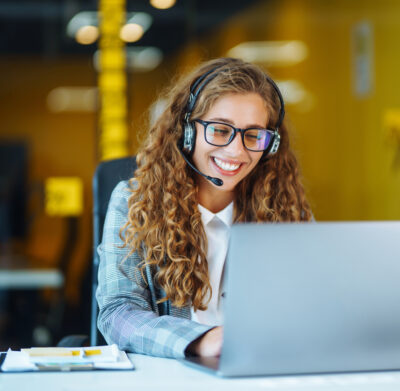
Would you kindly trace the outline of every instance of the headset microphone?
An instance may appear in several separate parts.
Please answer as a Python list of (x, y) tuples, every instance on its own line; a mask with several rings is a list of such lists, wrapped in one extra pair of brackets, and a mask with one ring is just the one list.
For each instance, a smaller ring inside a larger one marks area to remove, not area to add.
[(208, 180), (212, 182), (213, 184), (217, 186), (221, 186), (223, 185), (223, 181), (219, 178), (209, 176), (203, 173), (196, 168), (189, 160), (185, 155), (181, 149), (180, 152), (182, 156), (188, 165), (196, 172), (204, 177)]

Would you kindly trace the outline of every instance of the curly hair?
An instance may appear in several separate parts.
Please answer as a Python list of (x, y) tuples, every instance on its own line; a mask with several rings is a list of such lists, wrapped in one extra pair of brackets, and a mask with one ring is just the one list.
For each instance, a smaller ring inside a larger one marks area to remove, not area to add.
[[(131, 181), (132, 193), (128, 202), (129, 211), (127, 223), (121, 228), (121, 236), (130, 254), (137, 251), (142, 258), (142, 275), (145, 266), (149, 265), (155, 272), (155, 283), (164, 290), (166, 295), (162, 301), (170, 299), (173, 305), (179, 307), (190, 304), (197, 310), (205, 310), (211, 295), (207, 258), (207, 239), (198, 208), (196, 177), (192, 169), (188, 167), (181, 155), (179, 144), (182, 135), (184, 117), (192, 83), (202, 75), (213, 68), (220, 66), (217, 76), (208, 82), (200, 94), (193, 112), (193, 117), (201, 118), (219, 97), (229, 93), (257, 93), (264, 99), (272, 126), (278, 117), (279, 105), (275, 91), (267, 80), (263, 71), (255, 65), (234, 58), (219, 58), (205, 63), (176, 83), (168, 91), (166, 108), (155, 124), (150, 128), (146, 139), (137, 155), (137, 169)], [(290, 222), (310, 220), (312, 215), (300, 181), (297, 161), (289, 146), (288, 132), (284, 121), (280, 128), (281, 142), (278, 153), (269, 158), (264, 155), (251, 173), (238, 184), (235, 190), (234, 211), (234, 222)]]

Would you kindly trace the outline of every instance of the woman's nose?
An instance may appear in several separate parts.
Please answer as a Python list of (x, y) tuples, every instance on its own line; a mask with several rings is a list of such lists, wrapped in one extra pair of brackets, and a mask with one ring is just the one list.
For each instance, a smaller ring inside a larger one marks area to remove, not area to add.
[(237, 156), (245, 152), (245, 148), (243, 144), (241, 134), (238, 132), (237, 132), (234, 138), (225, 148), (228, 152), (229, 151), (232, 155)]

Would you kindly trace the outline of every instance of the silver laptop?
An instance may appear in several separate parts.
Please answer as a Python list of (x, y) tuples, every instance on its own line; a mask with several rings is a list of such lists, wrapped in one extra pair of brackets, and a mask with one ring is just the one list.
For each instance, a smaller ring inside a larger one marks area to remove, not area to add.
[(255, 224), (240, 224), (232, 227), (228, 257), (225, 307), (224, 338), (221, 357), (204, 359), (189, 356), (183, 362), (225, 376), (282, 375), (360, 371), (400, 370), (400, 222), (350, 222), (343, 223)]

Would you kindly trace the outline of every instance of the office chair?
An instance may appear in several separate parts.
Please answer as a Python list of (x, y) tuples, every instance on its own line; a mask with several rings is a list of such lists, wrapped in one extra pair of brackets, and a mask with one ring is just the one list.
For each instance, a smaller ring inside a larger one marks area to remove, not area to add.
[(130, 179), (137, 167), (135, 157), (129, 157), (103, 162), (99, 164), (94, 175), (93, 182), (93, 230), (94, 234), (93, 239), (93, 254), (92, 277), (91, 321), (90, 336), (90, 345), (93, 346), (105, 343), (104, 339), (98, 330), (97, 325), (98, 307), (95, 295), (98, 284), (98, 277), (99, 257), (97, 251), (97, 246), (101, 243), (105, 218), (111, 194), (116, 185), (121, 181)]
[[(105, 340), (98, 330), (97, 325), (98, 307), (95, 294), (98, 284), (98, 277), (99, 257), (97, 251), (97, 246), (101, 243), (105, 218), (112, 191), (119, 182), (123, 180), (127, 180), (132, 177), (137, 166), (135, 157), (127, 157), (114, 160), (106, 161), (100, 163), (97, 168), (94, 175), (92, 184), (93, 188), (93, 252), (91, 300), (90, 335), (90, 346), (102, 345), (106, 344)], [(83, 335), (72, 335), (63, 338), (58, 344), (58, 346), (69, 347), (86, 345), (89, 336)]]

